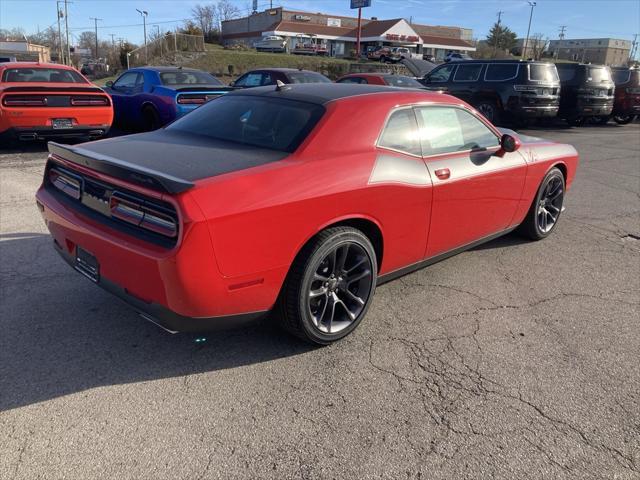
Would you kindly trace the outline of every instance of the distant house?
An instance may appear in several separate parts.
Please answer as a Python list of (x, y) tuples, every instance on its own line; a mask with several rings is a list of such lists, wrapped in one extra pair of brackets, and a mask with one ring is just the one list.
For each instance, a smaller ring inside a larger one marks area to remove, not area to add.
[(594, 38), (592, 39), (574, 39), (550, 40), (548, 49), (550, 53), (558, 58), (558, 59), (607, 65), (626, 65), (629, 59), (632, 43), (631, 41), (611, 38)]
[(51, 60), (50, 47), (30, 43), (24, 39), (22, 40), (0, 40), (0, 55), (5, 56), (14, 57), (19, 61), (31, 61), (50, 62)]

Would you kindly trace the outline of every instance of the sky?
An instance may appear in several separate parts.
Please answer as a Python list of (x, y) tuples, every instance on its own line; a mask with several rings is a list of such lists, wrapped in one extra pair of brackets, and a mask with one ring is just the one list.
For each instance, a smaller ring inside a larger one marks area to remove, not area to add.
[[(403, 17), (422, 24), (459, 26), (473, 29), (474, 38), (483, 39), (497, 19), (497, 12), (502, 11), (502, 22), (522, 37), (526, 35), (530, 9), (527, 0), (372, 0), (372, 6), (363, 10), (363, 17), (368, 18), (373, 16), (383, 19)], [(609, 37), (633, 40), (633, 35), (640, 32), (640, 0), (536, 0), (531, 27), (531, 35), (540, 33), (551, 39), (557, 38), (560, 26), (566, 25), (566, 38), (586, 38)], [(69, 4), (69, 28), (73, 37), (86, 30), (93, 30), (94, 22), (89, 17), (99, 17), (98, 36), (109, 41), (111, 34), (139, 44), (143, 41), (142, 19), (135, 9), (148, 11), (148, 31), (158, 25), (163, 31), (173, 29), (189, 16), (193, 5), (210, 3), (206, 0), (75, 0)], [(0, 0), (0, 28), (22, 27), (29, 34), (56, 24), (56, 0)], [(273, 0), (273, 6), (282, 6), (299, 10), (357, 16), (357, 11), (349, 9), (349, 0)], [(230, 0), (244, 15), (250, 12), (252, 0)], [(269, 8), (271, 0), (259, 0), (259, 11)]]

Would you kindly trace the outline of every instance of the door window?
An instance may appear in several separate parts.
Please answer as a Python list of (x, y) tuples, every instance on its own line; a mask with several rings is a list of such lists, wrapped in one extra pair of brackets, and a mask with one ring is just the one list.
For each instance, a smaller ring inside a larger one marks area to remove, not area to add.
[(421, 155), (421, 151), (419, 142), (415, 115), (412, 109), (408, 108), (395, 111), (389, 118), (380, 137), (378, 144), (380, 147), (387, 148), (414, 155)]
[(262, 77), (262, 73), (257, 72), (255, 73), (249, 73), (239, 79), (235, 82), (235, 86), (244, 87), (255, 87), (261, 85)]
[(443, 82), (447, 82), (455, 66), (451, 65), (448, 65), (441, 68), (435, 70), (431, 72), (431, 73), (428, 77), (430, 82), (434, 83)]
[(495, 147), (499, 145), (499, 138), (485, 124), (468, 111), (454, 107), (418, 107), (416, 110), (419, 123), (419, 137), (424, 157), (444, 153), (457, 152)]
[(271, 74), (267, 73), (263, 73), (262, 76), (261, 85), (264, 86), (268, 85), (272, 85), (276, 83), (274, 79), (272, 78)]
[(136, 72), (126, 72), (121, 77), (117, 79), (113, 86), (117, 89), (129, 89), (134, 88), (142, 83), (140, 74)]
[(454, 76), (454, 81), (459, 82), (474, 82), (478, 80), (483, 66), (482, 64), (469, 64), (465, 65), (459, 65)]
[(367, 83), (362, 77), (348, 77), (341, 79), (338, 83), (354, 83), (358, 84)]

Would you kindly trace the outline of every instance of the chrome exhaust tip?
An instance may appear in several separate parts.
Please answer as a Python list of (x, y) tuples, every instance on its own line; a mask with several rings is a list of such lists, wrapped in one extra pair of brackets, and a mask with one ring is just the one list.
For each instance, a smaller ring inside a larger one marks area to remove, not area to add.
[(143, 318), (145, 320), (155, 325), (166, 332), (173, 335), (178, 333), (180, 332), (176, 331), (169, 329), (161, 324), (156, 320), (152, 317), (144, 313), (140, 312), (138, 312), (139, 316)]

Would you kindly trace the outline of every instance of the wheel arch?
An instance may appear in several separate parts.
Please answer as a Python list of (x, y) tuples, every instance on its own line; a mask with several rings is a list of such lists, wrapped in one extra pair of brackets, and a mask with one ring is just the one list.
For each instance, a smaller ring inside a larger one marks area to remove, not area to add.
[(291, 263), (292, 265), (297, 257), (307, 244), (321, 232), (329, 228), (344, 226), (351, 227), (361, 231), (371, 242), (375, 251), (378, 268), (378, 272), (381, 267), (384, 254), (384, 239), (383, 230), (379, 222), (375, 219), (371, 217), (362, 215), (349, 215), (333, 219), (320, 226), (315, 232), (307, 237), (297, 248), (294, 258)]

